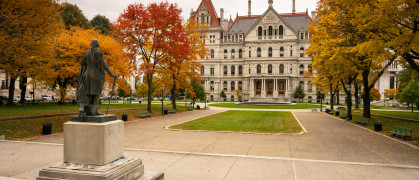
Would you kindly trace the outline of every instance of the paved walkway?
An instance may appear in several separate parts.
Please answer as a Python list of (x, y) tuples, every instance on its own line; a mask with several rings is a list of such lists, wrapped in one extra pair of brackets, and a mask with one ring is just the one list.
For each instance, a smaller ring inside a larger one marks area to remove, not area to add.
[[(414, 179), (419, 177), (419, 151), (389, 139), (360, 128), (322, 113), (305, 110), (297, 110), (293, 112), (306, 128), (309, 133), (301, 135), (266, 135), (243, 133), (227, 133), (165, 130), (166, 126), (198, 118), (225, 111), (225, 109), (211, 107), (210, 110), (179, 113), (162, 117), (149, 118), (125, 124), (125, 156), (130, 157), (138, 157), (144, 160), (146, 171), (164, 171), (166, 179), (280, 179), (343, 179), (388, 179), (392, 177), (407, 179)], [(62, 162), (62, 135), (58, 134), (35, 139), (33, 143), (11, 142), (0, 142), (0, 176), (12, 176), (22, 178), (35, 178), (39, 169)]]

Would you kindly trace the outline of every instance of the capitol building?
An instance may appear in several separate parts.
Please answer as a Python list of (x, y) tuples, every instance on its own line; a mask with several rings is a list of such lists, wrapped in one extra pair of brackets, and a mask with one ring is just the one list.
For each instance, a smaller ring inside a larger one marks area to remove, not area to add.
[(227, 19), (224, 16), (224, 11), (221, 7), (219, 17), (211, 0), (202, 0), (196, 11), (191, 10), (191, 17), (200, 23), (209, 25), (207, 32), (206, 46), (210, 51), (210, 55), (208, 59), (200, 59), (204, 87), (207, 93), (207, 99), (212, 101), (221, 100), (220, 94), (223, 90), (227, 96), (227, 100), (242, 100), (237, 97), (236, 89), (242, 90), (242, 99), (252, 102), (288, 102), (293, 101), (292, 94), (299, 84), (306, 95), (304, 99), (305, 102), (316, 101), (316, 89), (311, 83), (311, 78), (302, 76), (304, 71), (311, 71), (311, 57), (305, 55), (305, 51), (310, 47), (309, 35), (308, 32), (309, 22), (314, 20), (308, 14), (308, 12), (295, 12), (295, 2), (293, 2), (293, 9), (291, 13), (279, 14), (272, 6), (274, 0), (268, 0), (267, 8), (263, 15), (251, 15), (251, 0), (248, 0), (248, 15)]

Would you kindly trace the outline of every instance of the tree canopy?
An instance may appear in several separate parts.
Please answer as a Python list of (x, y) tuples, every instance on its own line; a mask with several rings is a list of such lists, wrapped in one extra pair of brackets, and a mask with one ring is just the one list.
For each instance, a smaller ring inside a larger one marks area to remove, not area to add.
[(87, 29), (91, 28), (91, 25), (87, 18), (84, 15), (77, 5), (72, 4), (65, 2), (61, 4), (60, 12), (61, 16), (66, 28), (69, 29), (72, 27), (78, 27), (82, 28)]
[(99, 14), (97, 14), (90, 22), (92, 26), (93, 27), (99, 30), (104, 34), (110, 34), (111, 32), (111, 26), (110, 22), (108, 18)]

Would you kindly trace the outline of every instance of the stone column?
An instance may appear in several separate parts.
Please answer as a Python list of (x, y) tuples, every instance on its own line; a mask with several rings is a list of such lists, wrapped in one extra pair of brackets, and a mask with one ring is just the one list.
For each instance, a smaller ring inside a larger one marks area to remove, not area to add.
[(279, 94), (278, 93), (278, 79), (274, 79), (274, 85), (273, 92), (274, 90), (273, 95), (274, 98), (278, 98)]
[(266, 79), (262, 79), (262, 87), (261, 98), (266, 98), (266, 93), (267, 95), (266, 90), (266, 86), (265, 88), (266, 84)]

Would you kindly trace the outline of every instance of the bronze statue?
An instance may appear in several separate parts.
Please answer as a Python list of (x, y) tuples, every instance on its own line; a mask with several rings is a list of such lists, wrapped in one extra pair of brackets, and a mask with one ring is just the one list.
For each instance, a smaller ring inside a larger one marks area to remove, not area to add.
[(85, 53), (82, 61), (77, 86), (77, 98), (80, 104), (79, 113), (79, 117), (102, 115), (104, 115), (98, 112), (98, 110), (100, 107), (99, 103), (105, 79), (105, 70), (111, 77), (117, 78), (117, 76), (112, 73), (104, 60), (104, 53), (99, 50), (99, 42), (97, 39), (93, 39), (90, 45), (93, 47)]

